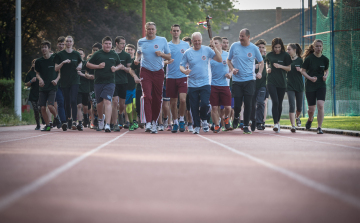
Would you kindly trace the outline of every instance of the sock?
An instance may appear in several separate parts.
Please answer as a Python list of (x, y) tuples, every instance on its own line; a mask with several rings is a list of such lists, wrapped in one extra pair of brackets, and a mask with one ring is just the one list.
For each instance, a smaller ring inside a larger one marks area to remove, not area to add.
[(184, 121), (184, 116), (180, 116), (180, 121)]
[(174, 124), (178, 125), (179, 123), (178, 124), (178, 119), (175, 119), (174, 122)]

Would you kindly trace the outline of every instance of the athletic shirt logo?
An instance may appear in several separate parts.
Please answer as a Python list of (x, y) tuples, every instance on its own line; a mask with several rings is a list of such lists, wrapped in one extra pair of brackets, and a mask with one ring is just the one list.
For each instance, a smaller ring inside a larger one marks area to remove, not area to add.
[(158, 49), (159, 47), (156, 43), (154, 46), (155, 49)]
[(206, 61), (204, 60), (206, 60), (206, 56), (202, 56), (202, 60)]
[(226, 65), (227, 64), (225, 60), (223, 60), (222, 63), (224, 65)]
[(249, 52), (247, 55), (250, 59), (252, 57), (252, 53)]
[(183, 55), (185, 51), (186, 50), (182, 49), (180, 51)]

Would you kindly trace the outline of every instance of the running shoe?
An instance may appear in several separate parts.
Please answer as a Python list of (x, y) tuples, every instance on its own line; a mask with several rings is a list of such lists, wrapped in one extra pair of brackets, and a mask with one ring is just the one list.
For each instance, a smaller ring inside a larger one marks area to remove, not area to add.
[(278, 124), (278, 131), (277, 129), (276, 133), (280, 133), (280, 124)]
[(80, 123), (76, 126), (77, 130), (82, 131), (83, 131), (83, 125)]
[(74, 130), (77, 130), (77, 127), (76, 122), (73, 122), (71, 127), (73, 131)]
[(135, 122), (134, 120), (133, 125), (134, 130), (137, 130), (135, 129), (139, 128), (139, 126), (136, 120)]
[(188, 132), (193, 132), (194, 130), (192, 123), (189, 123), (188, 126)]
[(151, 124), (149, 121), (147, 124), (146, 122), (145, 132), (151, 132)]
[(215, 133), (219, 133), (220, 131), (220, 126), (215, 126), (213, 132)]
[(51, 131), (51, 127), (50, 126), (46, 126), (42, 129), (40, 130), (42, 131)]
[(160, 131), (164, 131), (164, 125), (163, 124), (159, 124), (161, 125), (157, 126), (159, 132)]
[(296, 127), (294, 126), (291, 127), (291, 132), (294, 133), (296, 132)]
[(200, 132), (200, 127), (195, 127), (193, 130), (193, 134), (199, 134)]
[(157, 126), (155, 121), (152, 122), (151, 133), (153, 134), (157, 134), (158, 133)]
[(95, 129), (95, 126), (92, 122), (90, 125), (90, 129)]
[(166, 128), (167, 131), (172, 131), (172, 126), (170, 125), (169, 124)]
[(185, 122), (184, 121), (180, 121), (179, 124), (179, 130), (180, 132), (184, 132), (185, 130)]
[(110, 124), (110, 130), (113, 131), (114, 131), (114, 124)]
[(230, 118), (225, 118), (224, 121), (226, 130), (231, 130), (234, 128), (231, 127), (231, 123)]
[(62, 122), (62, 127), (63, 131), (67, 131), (67, 123), (65, 121), (63, 124)]
[(262, 124), (260, 123), (258, 123), (257, 126), (257, 130), (263, 130)]
[(205, 132), (209, 132), (209, 126), (206, 120), (202, 122), (203, 131)]
[(144, 129), (145, 125), (144, 123), (140, 123), (138, 124), (139, 128)]
[(105, 126), (105, 132), (111, 132), (110, 126), (111, 125), (107, 124)]
[(296, 117), (296, 123), (297, 127), (301, 127), (301, 121), (299, 116), (297, 119)]
[(233, 129), (234, 129), (238, 128), (239, 122), (239, 118), (234, 118), (233, 123)]
[(50, 128), (53, 128), (53, 122), (51, 121), (49, 122)]
[(40, 130), (42, 128), (40, 126), (36, 126), (35, 130)]
[(178, 131), (178, 126), (179, 125), (175, 124), (174, 123), (173, 128), (171, 131), (173, 133), (177, 133)]
[(318, 127), (317, 130), (317, 134), (324, 134), (321, 127)]
[(256, 124), (254, 120), (252, 123), (251, 121), (251, 131), (254, 132), (256, 128)]
[[(98, 123), (98, 129), (103, 130), (104, 130), (104, 119), (100, 120), (99, 118)], [(110, 126), (109, 127), (110, 129)]]
[(120, 132), (120, 129), (118, 124), (115, 124), (114, 127), (113, 131), (116, 132)]
[(251, 134), (253, 133), (249, 130), (249, 126), (244, 126), (243, 129), (243, 134)]
[(279, 124), (274, 124), (274, 126), (273, 131), (277, 132), (279, 128)]
[(215, 124), (213, 123), (210, 128), (211, 131), (214, 131), (215, 128)]
[(135, 127), (134, 128), (134, 123), (131, 124), (130, 122), (129, 131), (134, 131)]
[(123, 129), (128, 129), (130, 125), (130, 123), (128, 122), (126, 122), (123, 127), (125, 128)]
[(306, 123), (306, 130), (309, 130), (311, 127), (312, 121), (309, 121), (309, 119)]
[(244, 124), (242, 120), (241, 119), (239, 126), (239, 127), (242, 131), (244, 127)]
[(265, 123), (262, 123), (262, 130), (265, 130)]

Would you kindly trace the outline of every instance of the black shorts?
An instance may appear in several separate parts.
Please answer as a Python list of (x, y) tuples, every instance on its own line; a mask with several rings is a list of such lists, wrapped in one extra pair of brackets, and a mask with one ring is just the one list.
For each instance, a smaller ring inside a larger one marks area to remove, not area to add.
[(114, 93), (115, 88), (115, 84), (113, 83), (110, 83), (106, 84), (94, 84), (94, 88), (95, 92), (96, 103), (99, 103), (103, 101), (103, 99), (105, 99), (111, 101), (112, 101), (112, 97)]
[(77, 99), (77, 104), (81, 104), (85, 106), (88, 106), (89, 104), (90, 99), (89, 97), (89, 93), (84, 93), (78, 92)]
[(46, 103), (48, 103), (48, 105), (52, 105), (53, 107), (55, 100), (56, 94), (56, 90), (53, 90), (49, 91), (39, 91), (39, 105), (40, 107), (45, 106), (46, 106)]
[(113, 96), (114, 97), (118, 96), (119, 97), (122, 99), (126, 99), (127, 84), (116, 84), (115, 90)]
[(266, 87), (265, 99), (268, 99), (269, 97), (269, 92)]
[(326, 93), (326, 88), (320, 88), (315, 91), (311, 92), (306, 92), (306, 99), (307, 97), (308, 106), (312, 106), (316, 105), (317, 100), (320, 100), (325, 101)]
[(232, 98), (247, 96), (251, 96), (254, 95), (256, 88), (256, 80), (250, 80), (252, 81), (239, 82), (233, 81), (232, 84)]

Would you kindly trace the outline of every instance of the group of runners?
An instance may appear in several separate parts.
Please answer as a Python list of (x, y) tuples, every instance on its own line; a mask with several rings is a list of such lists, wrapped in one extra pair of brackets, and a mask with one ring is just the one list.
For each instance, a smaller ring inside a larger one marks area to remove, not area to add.
[[(272, 114), (275, 132), (280, 132), (280, 120), (285, 92), (288, 92), (289, 114), (292, 126), (291, 131), (296, 133), (296, 127), (301, 126), (300, 116), (302, 109), (302, 97), (305, 89), (308, 106), (308, 120), (305, 128), (310, 129), (317, 105), (318, 134), (323, 134), (321, 127), (324, 115), (324, 107), (329, 61), (322, 53), (323, 44), (321, 40), (315, 40), (303, 55), (299, 44), (288, 44), (286, 49), (281, 38), (273, 38), (271, 45), (271, 52), (266, 53), (266, 42), (260, 39), (254, 44), (250, 42), (250, 30), (242, 29), (239, 34), (239, 41), (233, 43), (230, 48), (228, 38), (218, 36), (211, 38), (209, 47), (202, 45), (202, 36), (200, 32), (193, 33), (191, 37), (180, 39), (181, 31), (180, 25), (175, 24), (169, 28), (173, 39), (168, 42), (165, 37), (156, 36), (156, 23), (150, 22), (145, 24), (146, 36), (138, 40), (137, 46), (126, 44), (126, 39), (119, 35), (114, 41), (108, 36), (104, 37), (101, 44), (96, 42), (92, 47), (92, 52), (86, 57), (85, 52), (82, 48), (74, 49), (74, 38), (70, 36), (58, 38), (56, 53), (51, 51), (51, 44), (48, 40), (41, 43), (42, 57), (34, 60), (25, 80), (26, 86), (31, 87), (29, 99), (35, 112), (36, 130), (40, 130), (40, 117), (46, 125), (41, 131), (50, 131), (52, 127), (82, 131), (85, 126), (104, 132), (119, 131), (124, 127), (132, 131), (138, 128), (145, 128), (146, 132), (156, 133), (160, 131), (168, 130), (174, 133), (188, 131), (199, 135), (201, 127), (205, 133), (211, 130), (215, 133), (241, 128), (246, 135), (265, 128), (266, 106), (269, 95), (272, 101)], [(306, 80), (304, 89), (303, 75)]]

